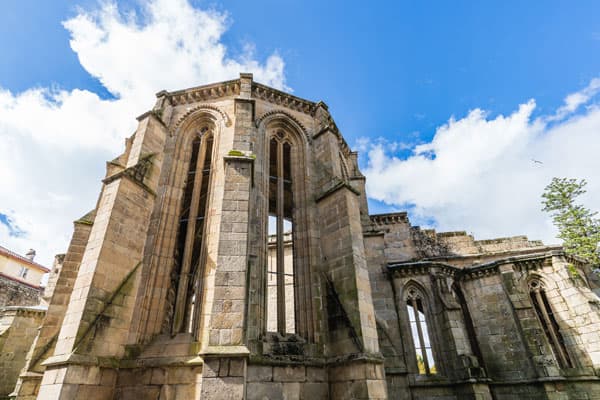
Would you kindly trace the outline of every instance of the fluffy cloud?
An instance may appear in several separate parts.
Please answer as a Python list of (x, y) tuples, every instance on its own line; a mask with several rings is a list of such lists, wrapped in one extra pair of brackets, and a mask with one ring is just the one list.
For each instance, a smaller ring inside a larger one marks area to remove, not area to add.
[(96, 10), (81, 10), (78, 15), (63, 24), (71, 35), (71, 46), (78, 56), (81, 65), (113, 95), (114, 99), (103, 99), (93, 92), (78, 89), (70, 91), (53, 88), (33, 88), (22, 93), (13, 93), (0, 87), (0, 141), (4, 149), (0, 162), (0, 179), (5, 189), (0, 191), (0, 244), (23, 254), (32, 246), (38, 251), (38, 261), (50, 265), (54, 254), (66, 250), (72, 227), (69, 223), (93, 208), (103, 174), (103, 163), (122, 151), (123, 139), (133, 133), (136, 121), (134, 117), (152, 107), (155, 93), (162, 89), (172, 90), (237, 77), (240, 72), (253, 72), (257, 80), (285, 90), (284, 61), (275, 53), (262, 62), (255, 59), (250, 49), (236, 59), (229, 58), (221, 39), (226, 29), (227, 15), (215, 11), (195, 9), (185, 0), (153, 0), (146, 4), (142, 15), (120, 13), (115, 3), (104, 2)]
[[(397, 208), (409, 208), (415, 221), (435, 220), (434, 226), (441, 230), (466, 230), (481, 238), (487, 238), (523, 234), (556, 244), (556, 231), (547, 215), (541, 212), (540, 195), (553, 176), (584, 178), (588, 181), (588, 194), (582, 199), (589, 208), (597, 209), (600, 202), (600, 181), (596, 173), (600, 170), (600, 107), (592, 102), (600, 87), (600, 79), (593, 79), (587, 87), (566, 97), (563, 105), (553, 115), (531, 118), (536, 105), (533, 100), (521, 105), (510, 115), (490, 118), (480, 109), (471, 110), (466, 117), (457, 120), (453, 118), (437, 129), (431, 142), (415, 146), (410, 157), (400, 158), (391, 152), (389, 142), (361, 143), (367, 150), (367, 166), (364, 171), (367, 178), (367, 187), (370, 197)], [(583, 112), (573, 113), (585, 105)]]

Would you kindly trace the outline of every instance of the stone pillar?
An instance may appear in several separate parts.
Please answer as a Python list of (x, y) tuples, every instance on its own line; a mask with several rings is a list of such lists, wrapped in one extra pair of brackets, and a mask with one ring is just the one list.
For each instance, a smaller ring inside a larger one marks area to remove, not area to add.
[(251, 139), (253, 132), (254, 104), (253, 100), (249, 100), (251, 84), (251, 75), (241, 74), (241, 98), (235, 99), (235, 127), (232, 151), (225, 157), (224, 182), (219, 233), (219, 239), (216, 264), (213, 271), (207, 272), (207, 277), (211, 274), (214, 278), (212, 285), (209, 278), (206, 288), (206, 299), (203, 318), (208, 321), (208, 338), (204, 336), (202, 342), (202, 354), (205, 360), (202, 387), (202, 398), (239, 399), (245, 397), (245, 381), (247, 358), (249, 354), (246, 335), (247, 298), (249, 203), (253, 174), (254, 156), (249, 156), (251, 148)]
[(58, 334), (66, 312), (71, 293), (91, 230), (95, 216), (95, 209), (74, 222), (74, 230), (72, 238), (58, 274), (44, 321), (28, 355), (27, 363), (17, 383), (14, 393), (19, 399), (31, 399), (37, 396), (45, 367), (40, 364), (49, 356), (53, 354)]
[(125, 346), (129, 341), (131, 321), (134, 309), (137, 278), (140, 268), (148, 223), (154, 203), (155, 191), (162, 161), (162, 149), (167, 132), (152, 114), (148, 113), (140, 117), (140, 123), (128, 157), (126, 168), (106, 178), (97, 209), (96, 217), (85, 250), (58, 338), (54, 356), (44, 362), (46, 367), (38, 398), (49, 399), (73, 399), (93, 396), (98, 399), (112, 399), (117, 373), (113, 368), (124, 354)]
[[(359, 399), (387, 399), (383, 360), (379, 352), (379, 348), (375, 317), (371, 294), (371, 289), (366, 262), (358, 194), (347, 182), (320, 185), (326, 189), (316, 197), (317, 208), (321, 223), (320, 228), (324, 263), (323, 268), (328, 285), (327, 308), (329, 331), (328, 351), (341, 361), (330, 365), (330, 390), (332, 399), (354, 398)], [(322, 162), (333, 167), (337, 158), (337, 140), (331, 131), (320, 134), (314, 144), (323, 157)], [(322, 176), (320, 181), (326, 181), (327, 176)], [(344, 360), (351, 355), (353, 360)]]

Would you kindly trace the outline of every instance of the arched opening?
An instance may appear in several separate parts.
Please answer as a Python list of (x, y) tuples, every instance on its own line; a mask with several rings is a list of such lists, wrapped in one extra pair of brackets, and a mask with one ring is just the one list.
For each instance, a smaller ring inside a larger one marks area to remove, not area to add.
[(422, 375), (432, 375), (438, 373), (433, 352), (433, 348), (428, 321), (427, 310), (427, 306), (425, 303), (425, 298), (419, 289), (413, 285), (409, 285), (405, 290), (405, 294), (404, 299), (409, 321), (411, 336), (414, 348), (418, 373)]
[(545, 335), (550, 344), (555, 357), (558, 363), (561, 368), (572, 368), (573, 365), (565, 345), (564, 339), (559, 329), (559, 326), (556, 320), (554, 312), (548, 300), (543, 282), (539, 279), (535, 278), (529, 281), (529, 294), (536, 313)]
[(277, 332), (283, 335), (287, 333), (296, 333), (296, 305), (295, 298), (296, 276), (294, 246), (294, 198), (292, 180), (292, 146), (290, 138), (283, 131), (279, 131), (269, 139), (268, 200), (267, 283), (267, 315), (266, 328), (268, 332)]
[(199, 310), (202, 299), (202, 281), (206, 259), (206, 248), (205, 233), (208, 202), (210, 197), (210, 181), (212, 165), (212, 158), (214, 135), (205, 127), (196, 134), (191, 143), (191, 154), (188, 164), (180, 210), (175, 251), (175, 266), (177, 273), (176, 294), (171, 331), (173, 335), (184, 332), (191, 333), (197, 332)]

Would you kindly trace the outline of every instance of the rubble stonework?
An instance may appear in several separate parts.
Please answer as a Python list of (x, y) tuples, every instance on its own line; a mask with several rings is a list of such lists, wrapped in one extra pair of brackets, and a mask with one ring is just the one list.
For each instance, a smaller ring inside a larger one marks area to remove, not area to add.
[(478, 241), (463, 232), (440, 233), (411, 226), (406, 213), (368, 215), (364, 177), (359, 171), (356, 154), (350, 150), (324, 103), (311, 102), (254, 82), (251, 74), (240, 74), (240, 79), (173, 92), (160, 92), (154, 109), (138, 117), (138, 129), (126, 142), (124, 154), (109, 162), (96, 209), (76, 222), (73, 239), (59, 270), (48, 311), (14, 393), (18, 399), (421, 399), (567, 399), (600, 398), (597, 369), (600, 364), (600, 303), (587, 265), (555, 248), (523, 237)]
[(23, 305), (26, 306), (30, 306), (39, 305), (43, 291), (43, 288), (37, 286), (29, 285), (23, 282), (18, 281), (10, 277), (0, 275), (0, 307)]

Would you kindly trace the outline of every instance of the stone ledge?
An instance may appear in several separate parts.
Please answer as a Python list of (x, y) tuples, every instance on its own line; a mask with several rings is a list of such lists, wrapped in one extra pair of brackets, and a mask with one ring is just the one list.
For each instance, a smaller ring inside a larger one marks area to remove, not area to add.
[(223, 157), (223, 158), (225, 162), (254, 162), (256, 158), (249, 156), (240, 156), (236, 155), (232, 156), (231, 155), (227, 155)]
[(246, 357), (250, 355), (250, 351), (247, 347), (242, 345), (243, 346), (208, 346), (202, 351), (200, 355), (205, 358), (212, 357)]
[(119, 368), (126, 369), (144, 368), (153, 367), (170, 367), (193, 366), (200, 366), (204, 364), (204, 358), (197, 356), (190, 356), (188, 357), (160, 357), (129, 360), (121, 360), (119, 363)]
[(351, 192), (358, 196), (360, 195), (360, 192), (359, 192), (347, 183), (342, 181), (340, 181), (332, 187), (315, 196), (315, 202), (318, 203), (327, 197), (331, 195), (341, 189), (344, 188), (348, 189)]

